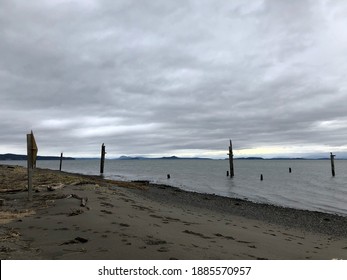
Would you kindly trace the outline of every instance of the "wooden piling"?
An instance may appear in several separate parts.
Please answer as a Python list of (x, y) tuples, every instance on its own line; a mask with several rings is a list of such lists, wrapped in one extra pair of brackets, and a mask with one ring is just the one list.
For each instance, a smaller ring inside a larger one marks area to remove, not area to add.
[(229, 154), (228, 152), (229, 157), (230, 173), (230, 177), (234, 177), (234, 173), (233, 158), (232, 143), (232, 142), (230, 139)]
[(104, 142), (101, 147), (101, 154), (100, 169), (100, 173), (103, 174), (104, 172), (104, 168), (105, 156), (106, 152), (105, 151), (105, 147)]
[(260, 180), (263, 181), (263, 174), (260, 175)]
[(333, 155), (331, 151), (330, 155), (331, 165), (331, 170), (333, 178), (335, 175), (335, 170), (334, 161), (334, 157), (337, 155)]
[(226, 176), (229, 177), (229, 171), (226, 171)]
[(64, 153), (61, 153), (60, 158), (60, 164), (59, 169), (61, 172), (62, 168), (63, 154)]
[(167, 174), (167, 179), (170, 179), (171, 178), (170, 174)]
[(36, 159), (38, 150), (34, 136), (33, 132), (31, 130), (31, 133), (26, 135), (27, 137), (27, 162), (28, 182), (28, 200), (32, 202), (33, 185), (32, 187), (33, 170), (36, 165)]
[(33, 163), (32, 143), (32, 139), (31, 134), (27, 134), (27, 163), (28, 181), (28, 200), (31, 201), (32, 201), (32, 183)]
[(289, 173), (293, 172), (292, 171), (291, 167), (289, 167)]

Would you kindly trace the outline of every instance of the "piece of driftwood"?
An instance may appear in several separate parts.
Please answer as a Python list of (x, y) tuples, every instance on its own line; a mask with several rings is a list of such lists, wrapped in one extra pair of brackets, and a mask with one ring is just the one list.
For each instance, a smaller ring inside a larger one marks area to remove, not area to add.
[(15, 189), (0, 189), (0, 193), (14, 193), (27, 191), (27, 189), (25, 188), (17, 188)]
[(75, 198), (80, 200), (80, 206), (85, 207), (88, 207), (86, 206), (87, 204), (88, 199), (87, 197), (83, 198), (75, 194), (71, 194), (71, 197)]
[(53, 191), (64, 188), (65, 186), (65, 185), (61, 183), (56, 185), (51, 185), (47, 186), (47, 190), (49, 191)]
[(87, 201), (87, 199), (86, 198), (82, 198), (81, 201), (81, 205), (82, 207), (86, 207)]

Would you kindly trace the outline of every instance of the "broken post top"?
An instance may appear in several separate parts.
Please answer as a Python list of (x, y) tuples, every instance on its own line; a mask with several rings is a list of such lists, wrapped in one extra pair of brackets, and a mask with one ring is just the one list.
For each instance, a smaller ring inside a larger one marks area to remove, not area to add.
[(101, 152), (103, 156), (106, 154), (106, 149), (104, 143), (103, 143), (101, 147)]
[(32, 129), (30, 134), (27, 134), (27, 155), (28, 159), (27, 160), (29, 165), (27, 166), (31, 168), (37, 167), (36, 166), (36, 161), (37, 157), (38, 149), (34, 135)]
[(232, 156), (233, 155), (232, 150), (232, 140), (230, 140), (229, 151), (228, 155)]

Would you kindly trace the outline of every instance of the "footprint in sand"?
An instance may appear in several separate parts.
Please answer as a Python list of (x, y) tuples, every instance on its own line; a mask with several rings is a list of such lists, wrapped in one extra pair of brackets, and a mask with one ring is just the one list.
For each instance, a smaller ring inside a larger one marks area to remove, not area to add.
[(111, 211), (106, 210), (103, 209), (99, 211), (107, 214), (113, 214), (113, 212)]
[(153, 224), (153, 227), (159, 227), (160, 229), (161, 226), (157, 224)]
[(231, 236), (225, 236), (219, 233), (217, 233), (213, 235), (215, 235), (215, 236), (224, 238), (230, 240), (236, 240)]
[(155, 239), (151, 237), (149, 237), (149, 239), (144, 240), (145, 244), (148, 245), (156, 245), (167, 244), (167, 242), (165, 240)]
[(76, 237), (75, 239), (71, 240), (65, 242), (60, 244), (60, 246), (62, 245), (66, 245), (80, 243), (87, 243), (88, 241), (88, 239), (81, 237)]
[(99, 248), (95, 251), (100, 252), (108, 252), (109, 250), (103, 248)]
[(112, 208), (115, 206), (113, 204), (105, 202), (101, 202), (100, 205), (107, 208)]
[(162, 247), (157, 250), (159, 252), (169, 252), (168, 248)]
[(239, 243), (241, 243), (248, 244), (253, 242), (251, 242), (241, 240), (236, 241)]
[(70, 229), (66, 227), (61, 227), (63, 228), (57, 228), (56, 230), (64, 231), (68, 231)]
[(125, 223), (112, 222), (111, 224), (116, 225), (120, 225), (122, 227), (130, 227), (130, 225)]
[(125, 223), (120, 223), (119, 225), (123, 227), (130, 227), (130, 225)]
[(273, 233), (263, 232), (263, 234), (265, 234), (273, 236), (277, 236), (277, 235)]
[(135, 201), (131, 199), (122, 198), (122, 196), (120, 199), (126, 202), (136, 203), (135, 202)]
[(198, 236), (204, 239), (211, 239), (211, 237), (206, 236), (201, 233), (194, 232), (189, 230), (184, 230), (183, 233), (185, 233), (193, 235)]

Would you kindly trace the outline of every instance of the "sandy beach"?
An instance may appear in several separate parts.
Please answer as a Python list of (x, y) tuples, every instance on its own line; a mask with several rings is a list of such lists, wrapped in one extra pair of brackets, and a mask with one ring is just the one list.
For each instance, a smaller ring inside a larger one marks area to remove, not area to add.
[(216, 259), (288, 260), (347, 259), (347, 217), (308, 211), (291, 209), (204, 194), (186, 192), (169, 186), (155, 185), (145, 182), (123, 182), (107, 180), (97, 176), (89, 176), (42, 169), (35, 169), (33, 182), (35, 191), (31, 202), (27, 201), (26, 180), (26, 168), (0, 165), (0, 226), (0, 259), (92, 259), (137, 259), (141, 260), (168, 259)]

